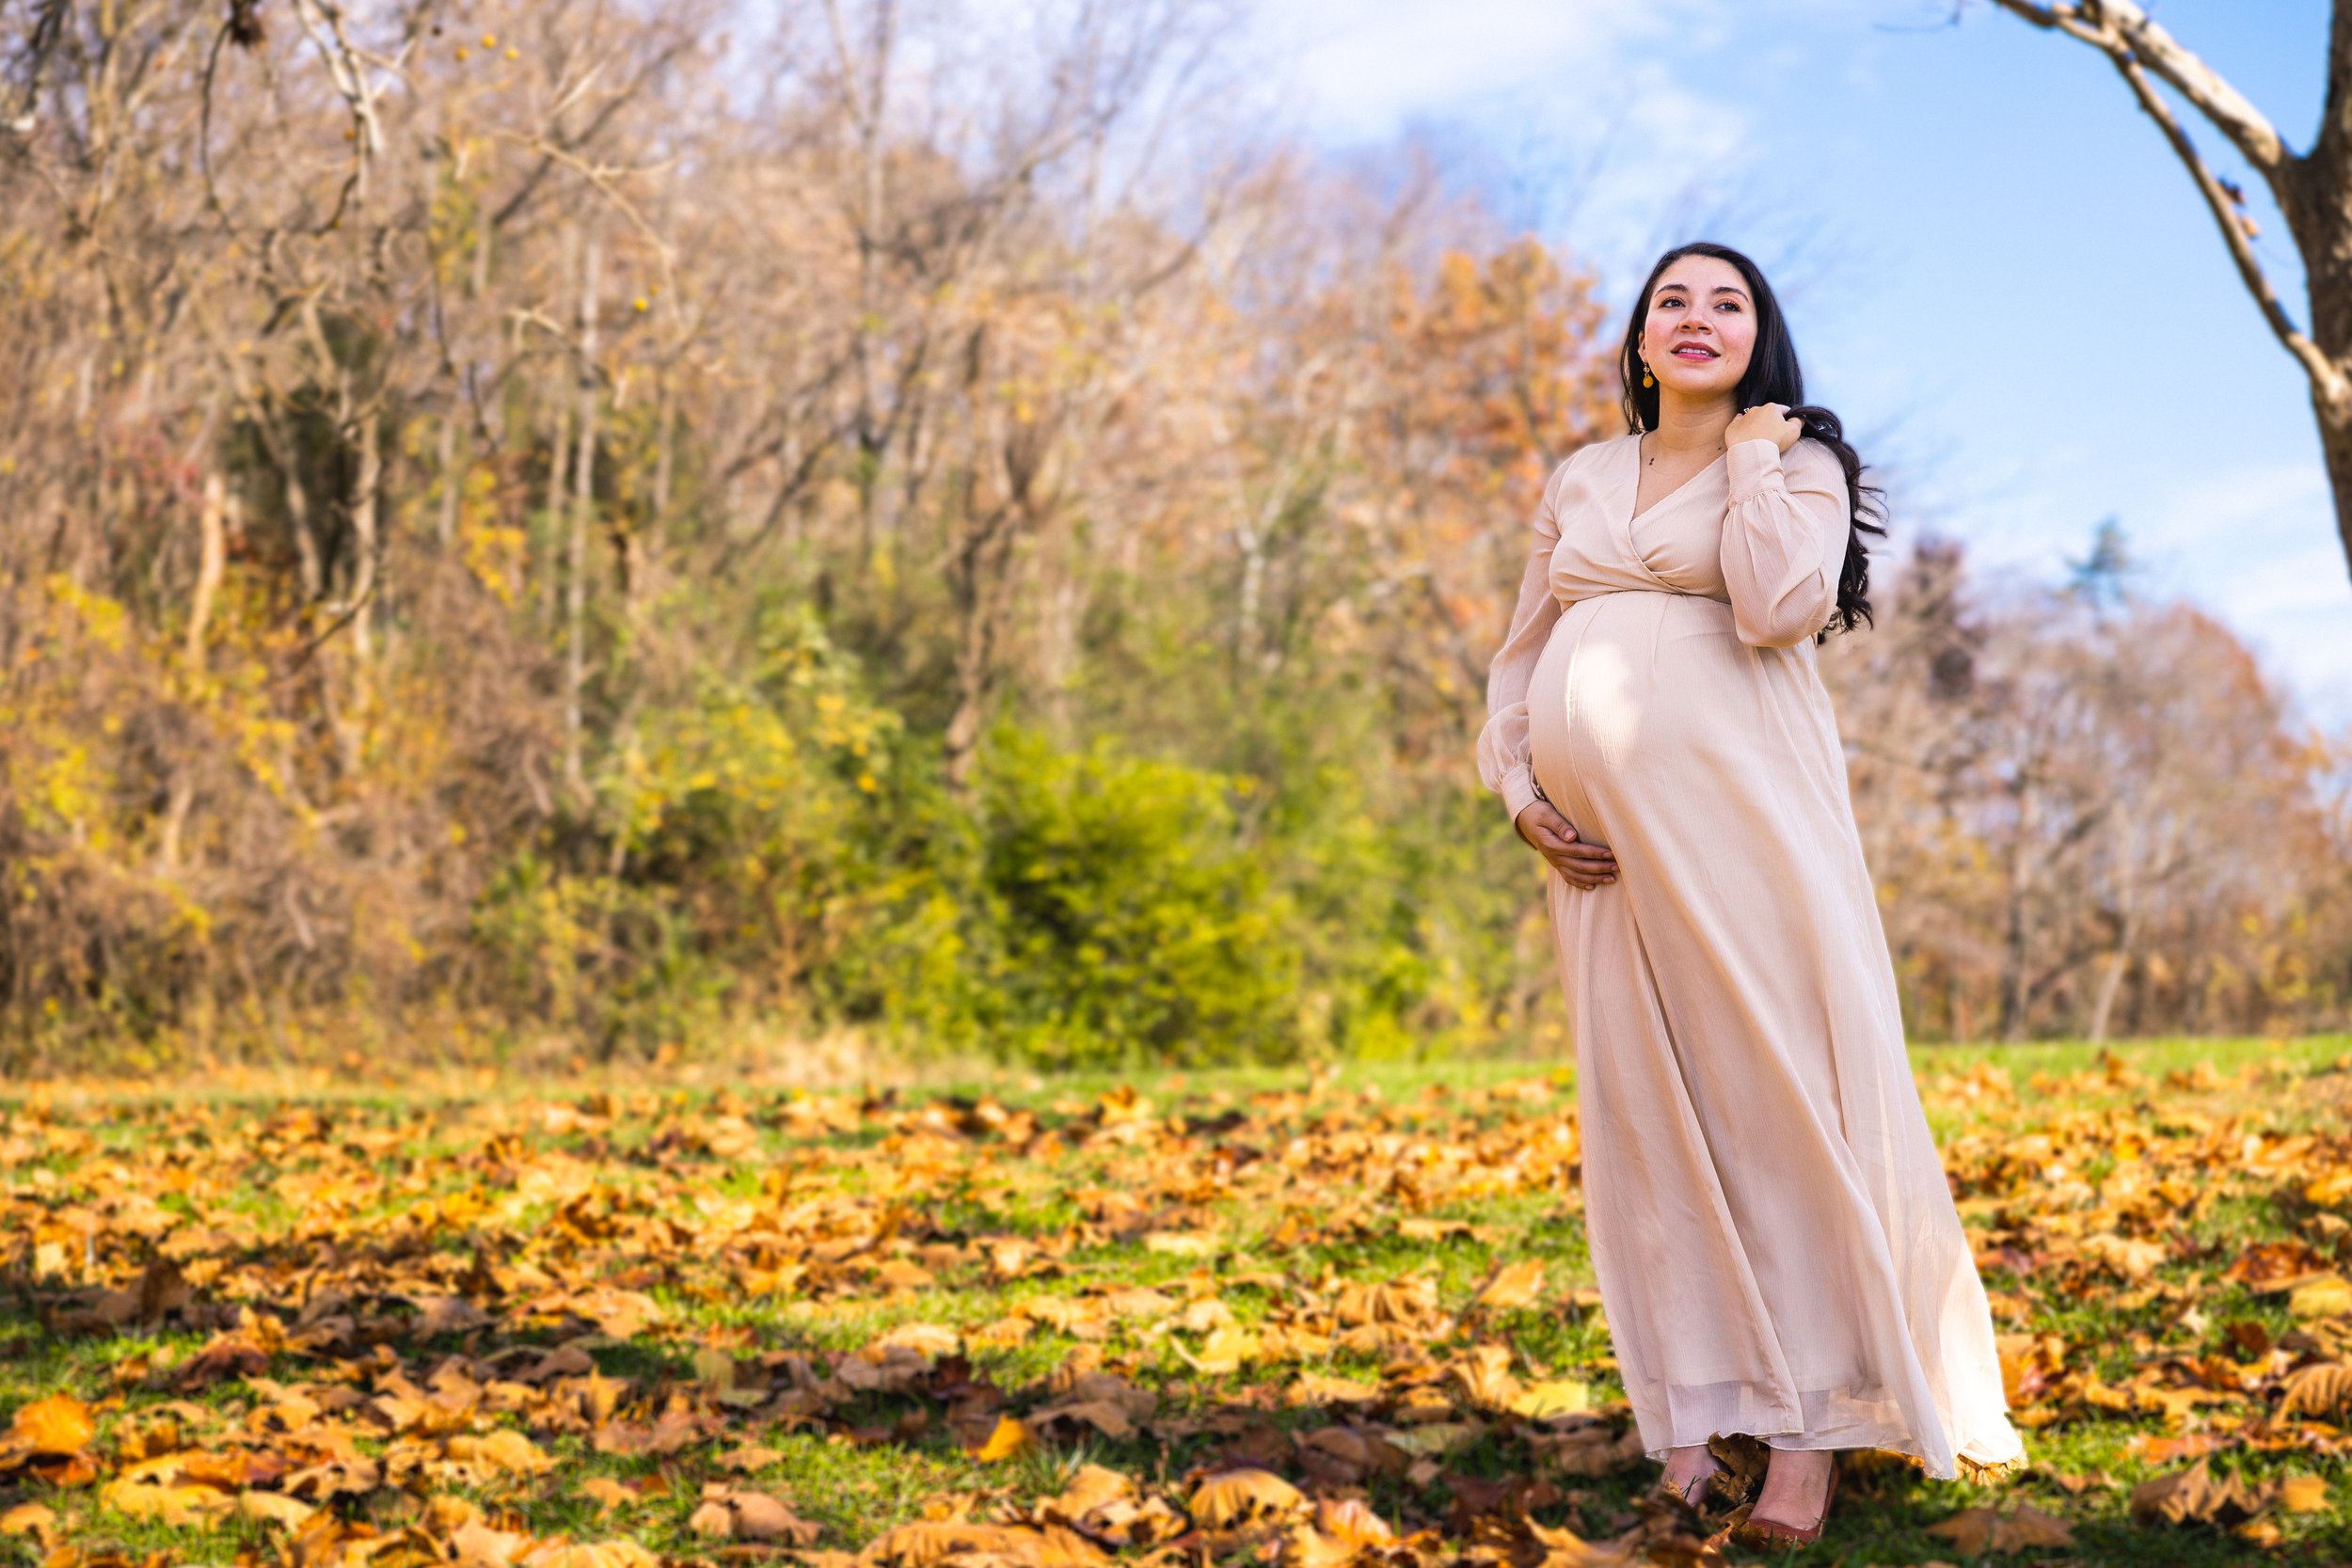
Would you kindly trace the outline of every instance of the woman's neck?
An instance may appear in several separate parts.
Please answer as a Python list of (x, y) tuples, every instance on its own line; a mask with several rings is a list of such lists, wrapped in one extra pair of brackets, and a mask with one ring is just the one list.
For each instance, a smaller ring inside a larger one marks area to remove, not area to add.
[(1722, 449), (1724, 432), (1737, 413), (1734, 394), (1725, 392), (1703, 398), (1691, 398), (1662, 387), (1660, 390), (1660, 420), (1651, 440), (1656, 449), (1664, 451), (1711, 451)]

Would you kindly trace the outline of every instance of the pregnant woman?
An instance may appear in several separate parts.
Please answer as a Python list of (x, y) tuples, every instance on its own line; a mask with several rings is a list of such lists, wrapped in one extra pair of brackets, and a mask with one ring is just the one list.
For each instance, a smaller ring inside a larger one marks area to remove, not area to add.
[(1860, 465), (1833, 414), (1804, 406), (1800, 366), (1780, 309), (1756, 265), (1729, 247), (1694, 243), (1661, 257), (1636, 303), (1621, 356), (1629, 434), (1579, 449), (1549, 480), (1509, 636), (1491, 666), (1479, 766), (1524, 837), (1558, 873), (1546, 880), (1577, 1054), (1588, 1240), (1618, 1364), (1647, 1451), (1666, 1461), (1665, 1485), (1696, 1502), (1716, 1467), (1708, 1436), (1748, 1433), (1774, 1450), (1745, 1535), (1764, 1543), (1816, 1539), (1835, 1488), (1834, 1450), (1869, 1447), (1903, 1451), (1939, 1479), (2018, 1462), (1985, 1299), (1910, 1074), (1889, 955), (1850, 804), (1841, 743), (1815, 660), (1818, 637), (1867, 617), (1863, 531), (1883, 532), (1856, 507)]

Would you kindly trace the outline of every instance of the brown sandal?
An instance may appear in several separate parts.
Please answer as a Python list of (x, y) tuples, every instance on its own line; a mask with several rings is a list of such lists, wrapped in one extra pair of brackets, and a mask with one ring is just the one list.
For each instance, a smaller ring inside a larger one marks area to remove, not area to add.
[(1825, 1526), (1837, 1488), (1839, 1469), (1834, 1456), (1820, 1517), (1811, 1527), (1802, 1529), (1773, 1521), (1744, 1520), (1733, 1532), (1733, 1539), (1749, 1547), (1810, 1544), (1819, 1539)]

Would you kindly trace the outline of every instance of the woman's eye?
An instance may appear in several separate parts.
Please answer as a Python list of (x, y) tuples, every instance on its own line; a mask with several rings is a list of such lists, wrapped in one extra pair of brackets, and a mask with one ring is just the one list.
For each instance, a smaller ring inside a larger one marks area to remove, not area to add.
[(1733, 311), (1736, 313), (1740, 308), (1737, 301), (1726, 300), (1719, 302), (1720, 307)]

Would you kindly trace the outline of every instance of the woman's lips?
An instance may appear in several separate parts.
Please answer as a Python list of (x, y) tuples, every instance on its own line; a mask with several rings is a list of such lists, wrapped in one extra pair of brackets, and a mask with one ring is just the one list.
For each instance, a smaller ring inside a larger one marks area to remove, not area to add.
[(1701, 348), (1686, 347), (1674, 350), (1674, 356), (1691, 359), (1710, 359), (1717, 356), (1714, 353)]

